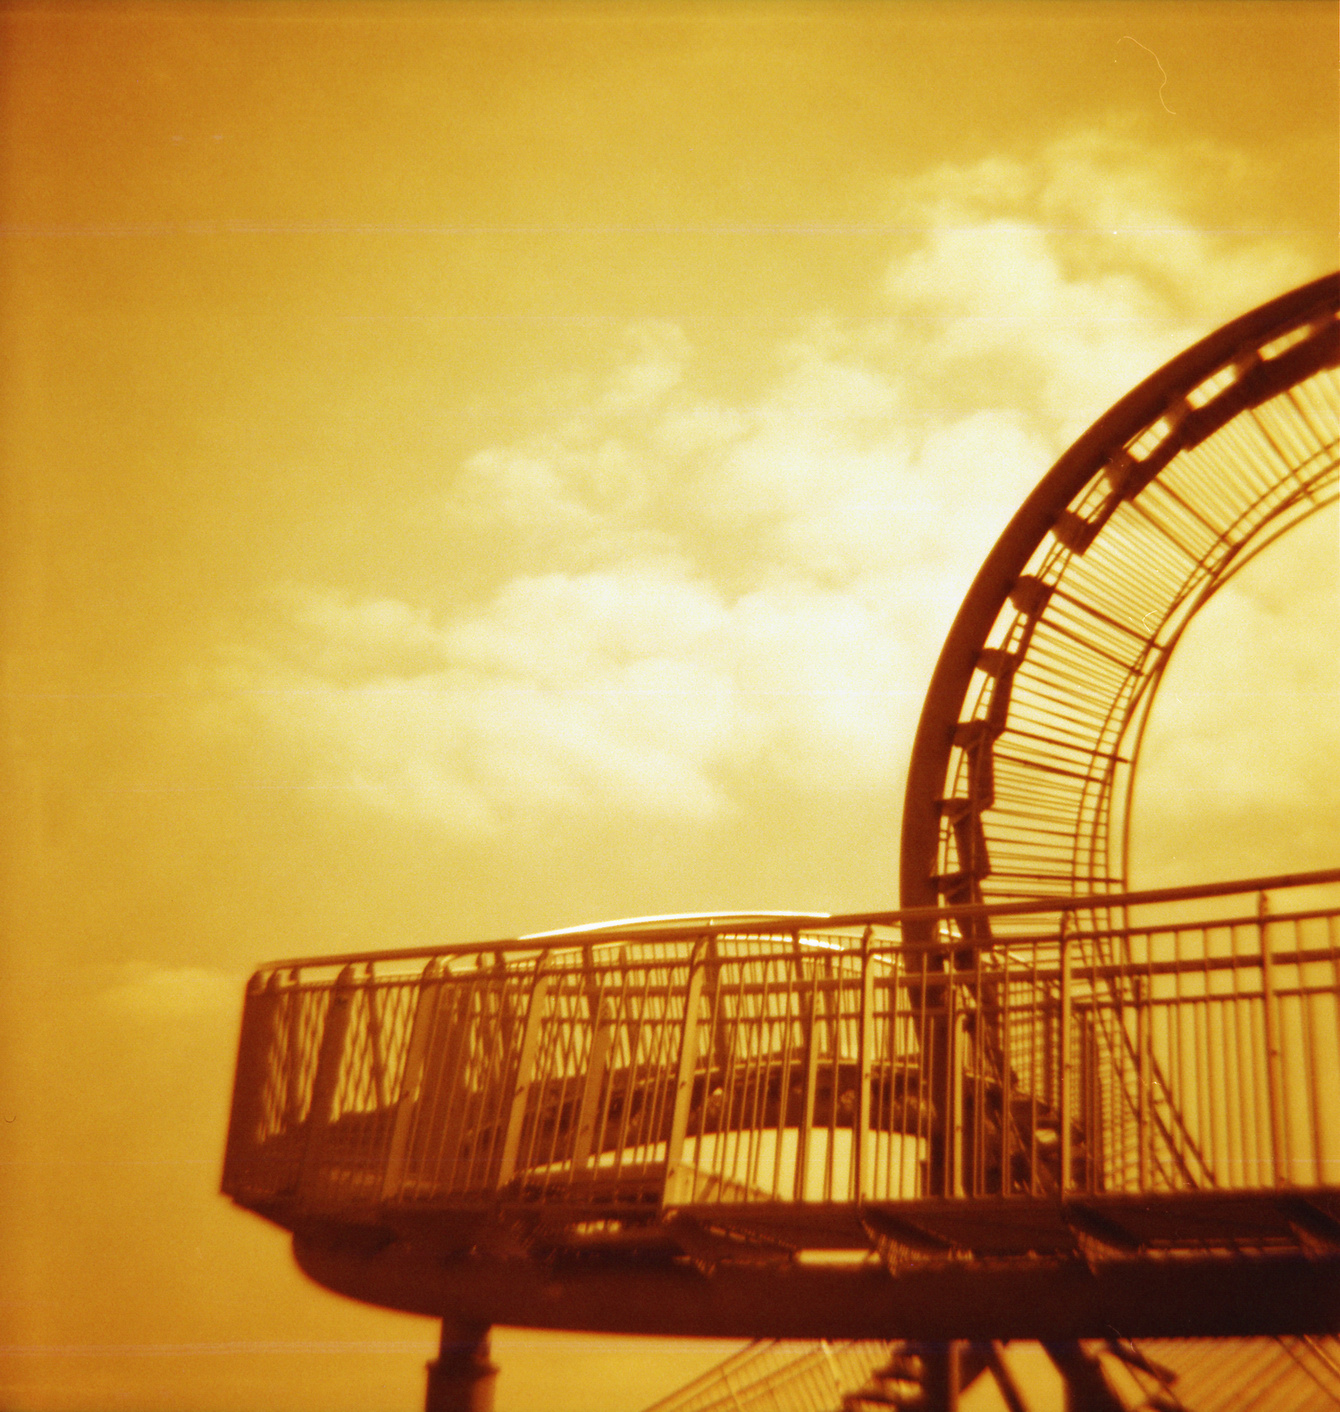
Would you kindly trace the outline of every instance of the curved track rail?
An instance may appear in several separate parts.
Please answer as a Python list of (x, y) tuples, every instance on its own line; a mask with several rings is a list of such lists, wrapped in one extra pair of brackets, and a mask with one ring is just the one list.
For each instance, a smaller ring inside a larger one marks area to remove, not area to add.
[(901, 848), (901, 900), (904, 908), (1125, 891), (1130, 798), (1143, 729), (1165, 667), (1188, 623), (1213, 594), (1267, 544), (1336, 498), (1340, 276), (1327, 276), (1235, 320), (1174, 359), (1114, 406), (1063, 456), (1023, 504), (978, 573), (946, 640), (923, 707), (909, 770)]

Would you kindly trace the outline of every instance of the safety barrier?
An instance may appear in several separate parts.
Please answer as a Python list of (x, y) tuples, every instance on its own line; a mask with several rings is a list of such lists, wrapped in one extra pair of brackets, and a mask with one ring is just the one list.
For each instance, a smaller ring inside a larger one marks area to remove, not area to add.
[[(592, 1222), (689, 1204), (846, 1203), (1340, 1186), (1340, 871), (1212, 886), (937, 912), (931, 944), (904, 943), (905, 912), (840, 917), (689, 919), (462, 947), (276, 962), (255, 974), (246, 995), (223, 1187), (253, 1209), (360, 1219), (375, 1211), (474, 1213), (506, 1203), (564, 1207)], [(982, 938), (979, 917), (1011, 915), (1012, 934)]]

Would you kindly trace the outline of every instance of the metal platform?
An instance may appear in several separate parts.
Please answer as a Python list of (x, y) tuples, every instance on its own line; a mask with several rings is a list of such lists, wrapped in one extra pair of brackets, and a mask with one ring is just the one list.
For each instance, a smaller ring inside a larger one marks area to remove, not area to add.
[[(1093, 899), (962, 909), (937, 921), (956, 928), (1008, 914), (1016, 930), (978, 946), (952, 970), (937, 969), (941, 947), (904, 941), (907, 914), (631, 925), (565, 938), (276, 963), (252, 978), (245, 1011), (224, 1184), (233, 1199), (295, 1232), (302, 1265), (322, 1281), (381, 1304), (490, 1322), (645, 1331), (855, 1337), (915, 1325), (919, 1336), (1058, 1336), (1115, 1325), (1150, 1333), (1332, 1328), (1340, 1316), (1340, 1196), (1331, 1177), (1340, 1139), (1340, 871), (1105, 898), (1137, 921), (1093, 929)], [(1218, 914), (1208, 921), (1175, 917), (1193, 904)], [(557, 1302), (544, 1293), (559, 1269), (566, 1294)]]

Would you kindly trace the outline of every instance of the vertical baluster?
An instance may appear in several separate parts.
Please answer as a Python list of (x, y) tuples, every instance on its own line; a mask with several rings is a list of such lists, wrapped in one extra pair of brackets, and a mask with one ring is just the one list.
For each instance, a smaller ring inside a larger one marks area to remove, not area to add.
[(828, 1046), (829, 1106), (827, 1136), (821, 1193), (823, 1201), (835, 1200), (834, 1185), (837, 1123), (840, 1098), (840, 1069), (842, 1026), (842, 959), (835, 964), (830, 959), (827, 963), (827, 973), (824, 994), (825, 1021), (824, 1032)]
[(800, 1201), (806, 1199), (816, 1089), (818, 1074), (818, 1042), (817, 1033), (820, 963), (816, 957), (812, 965), (808, 994), (802, 1002), (803, 1061), (804, 1070), (801, 1114), (798, 1127), (794, 1199)]
[(402, 1186), (413, 1118), (423, 1103), (422, 1091), (424, 1062), (441, 992), (441, 958), (433, 958), (426, 965), (418, 984), (414, 1016), (401, 1079), (400, 1089), (382, 1184), (382, 1201), (391, 1201), (399, 1195)]
[(955, 981), (952, 957), (946, 971), (945, 997), (947, 1049), (945, 1068), (946, 1088), (946, 1109), (949, 1121), (949, 1137), (947, 1154), (946, 1195), (960, 1197), (964, 1195), (963, 1150), (964, 1105), (963, 1100), (963, 1071), (964, 1067), (963, 1016), (959, 1002), (959, 989)]
[(1000, 1081), (1001, 1093), (1000, 1143), (1001, 1179), (1001, 1195), (1009, 1195), (1012, 1190), (1011, 1171), (1012, 1113), (1012, 1081), (1013, 1067), (1011, 1025), (1011, 948), (1007, 943), (1003, 950), (1003, 972), (1000, 984), (1000, 1047), (1002, 1056)]
[(286, 1019), (285, 1035), (287, 1048), (284, 1058), (284, 1103), (285, 1129), (292, 1132), (303, 1119), (302, 1096), (304, 1057), (303, 1050), (302, 1019), (304, 1007), (304, 993), (299, 984), (299, 972), (288, 971), (286, 985), (281, 980), (281, 973), (277, 972), (271, 977), (269, 989), (275, 992)]
[(1270, 927), (1268, 921), (1268, 899), (1263, 891), (1258, 896), (1258, 932), (1261, 955), (1263, 1011), (1267, 1066), (1269, 1123), (1272, 1152), (1272, 1174), (1275, 1187), (1287, 1185), (1289, 1180), (1289, 1157), (1287, 1137), (1287, 1117), (1284, 1104), (1284, 1080), (1278, 1028), (1278, 1015)]
[(1060, 1190), (1063, 1195), (1070, 1190), (1072, 1182), (1072, 1147), (1071, 1116), (1073, 1069), (1071, 1036), (1072, 1020), (1071, 956), (1072, 947), (1069, 932), (1070, 913), (1062, 913), (1059, 942), (1061, 999), (1060, 1004), (1059, 1068)]
[[(372, 963), (368, 963), (368, 981), (364, 994), (367, 1011), (367, 1026), (370, 1066), (376, 1108), (381, 1109), (387, 1107), (389, 1102), (386, 1087), (386, 1064), (382, 1017), (377, 1007), (378, 989)], [(383, 992), (383, 1001), (387, 999), (388, 992)]]
[(871, 1095), (874, 1037), (873, 1025), (874, 983), (874, 967), (871, 949), (872, 927), (867, 925), (861, 940), (861, 987), (858, 1039), (858, 1089), (852, 1148), (853, 1182), (853, 1198), (859, 1202), (864, 1199), (867, 1187), (866, 1165), (873, 1157), (870, 1138)]
[(918, 1108), (917, 1134), (919, 1142), (925, 1144), (926, 1158), (920, 1165), (918, 1195), (925, 1196), (942, 1194), (936, 1189), (934, 1148), (938, 1127), (943, 1128), (943, 1118), (938, 1122), (935, 1114), (936, 1098), (932, 1049), (933, 1043), (929, 1018), (929, 980), (928, 949), (920, 948), (914, 953), (918, 976), (915, 992), (909, 991), (909, 1022), (916, 1037), (918, 1057), (916, 1097)]
[(1223, 1165), (1219, 1129), (1219, 1096), (1222, 1091), (1222, 1081), (1217, 1087), (1215, 1081), (1214, 1010), (1212, 974), (1210, 967), (1211, 929), (1203, 928), (1200, 934), (1203, 998), (1200, 1004), (1202, 1034), (1198, 1055), (1200, 1070), (1200, 1090), (1203, 1096), (1204, 1108), (1198, 1132), (1200, 1147), (1206, 1158), (1207, 1173), (1211, 1181)]
[[(1028, 1190), (1030, 1195), (1037, 1196), (1041, 1192), (1038, 1145), (1039, 1085), (1043, 1080), (1049, 1053), (1050, 997), (1044, 994), (1039, 975), (1039, 961), (1040, 941), (1032, 942), (1031, 973), (1028, 987), (1029, 1003), (1029, 1038), (1030, 1114), (1029, 1129)], [(1043, 1047), (1043, 1055), (1038, 1054), (1040, 1042)]]
[[(802, 1002), (803, 977), (800, 962), (799, 931), (791, 934), (791, 953), (789, 969), (783, 962), (781, 1025), (782, 1044), (779, 1059), (778, 1091), (779, 1097), (771, 1196), (773, 1200), (781, 1199), (785, 1139), (788, 1123), (792, 1074), (795, 1063), (796, 1028)], [(794, 1171), (791, 1184), (794, 1190)], [(797, 1165), (799, 1147), (797, 1142)]]
[(1247, 1186), (1249, 1143), (1247, 1121), (1249, 1086), (1245, 1079), (1244, 1048), (1241, 1038), (1240, 966), (1237, 927), (1229, 927), (1229, 989), (1224, 1001), (1224, 1034), (1226, 1069), (1231, 1079), (1226, 1091), (1226, 1132), (1228, 1147), (1228, 1172), (1229, 1186)]
[[(534, 1068), (540, 1042), (548, 992), (552, 982), (552, 976), (544, 970), (546, 956), (542, 953), (537, 962), (535, 979), (531, 988), (517, 1066), (515, 1084), (512, 1091), (497, 1183), (499, 1190), (510, 1181), (515, 1172), (527, 1102), (534, 1075)], [(507, 997), (505, 993), (500, 998), (505, 1006)]]
[(1139, 1081), (1139, 1190), (1146, 1193), (1154, 1184), (1154, 1094), (1151, 1087), (1154, 1082), (1154, 1066), (1151, 1061), (1154, 1050), (1154, 935), (1145, 935), (1145, 972), (1136, 998), (1139, 1008), (1135, 1022), (1138, 1049)]
[[(671, 1126), (667, 1147), (666, 1178), (663, 1198), (668, 1205), (695, 1198), (697, 1181), (680, 1171), (690, 1114), (699, 1044), (699, 1011), (707, 972), (705, 943), (695, 948), (690, 960), (690, 969), (680, 1041)], [(704, 1092), (704, 1110), (707, 1097)]]
[(299, 1192), (304, 1202), (310, 1202), (320, 1181), (324, 1140), (332, 1117), (355, 990), (353, 965), (346, 965), (339, 973), (332, 987), (327, 1008), (308, 1118), (306, 1144), (299, 1181)]
[[(1321, 1104), (1322, 1075), (1318, 1063), (1318, 1027), (1314, 1002), (1307, 980), (1309, 963), (1300, 959), (1295, 963), (1299, 982), (1299, 1002), (1303, 1044), (1306, 1057), (1308, 1110), (1311, 1129), (1313, 1180), (1319, 1186), (1325, 1183), (1323, 1116)], [(1292, 924), (1294, 952), (1301, 957), (1305, 939), (1300, 921), (1295, 920)]]

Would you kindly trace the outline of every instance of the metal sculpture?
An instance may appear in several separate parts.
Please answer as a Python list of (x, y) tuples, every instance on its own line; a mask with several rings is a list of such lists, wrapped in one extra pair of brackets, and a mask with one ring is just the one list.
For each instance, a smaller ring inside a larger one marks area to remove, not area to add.
[(981, 568), (951, 628), (927, 692), (910, 763), (902, 826), (901, 899), (903, 907), (1126, 891), (1130, 795), (1146, 720), (1164, 669), (1187, 624), (1213, 594), (1278, 536), (1337, 498), (1337, 276), (1327, 276), (1264, 305), (1194, 345), (1123, 398), (1068, 450), (1025, 501)]
[[(1332, 1412), (1340, 1403), (1340, 1338), (1298, 1336), (1269, 1339), (1142, 1340), (1138, 1343), (1113, 1337), (1047, 1348), (1066, 1375), (1067, 1409), (1083, 1412), (1246, 1412), (1250, 1409), (1287, 1408), (1291, 1412)], [(645, 1412), (887, 1412), (891, 1408), (927, 1410), (928, 1349), (905, 1341), (757, 1342), (745, 1347)], [(1039, 1402), (1025, 1392), (1008, 1350), (991, 1341), (960, 1346), (954, 1359), (953, 1382), (965, 1392), (979, 1379), (991, 1379), (1007, 1412), (1027, 1412)]]
[[(1107, 1335), (1317, 1333), (1340, 1327), (1340, 1191), (1325, 1165), (1340, 1153), (1340, 871), (1133, 894), (1125, 885), (1124, 828), (1140, 732), (1163, 668), (1190, 616), (1260, 547), (1336, 494), (1337, 280), (1288, 294), (1201, 342), (1117, 405), (1045, 478), (992, 552), (956, 620), (926, 701), (909, 777), (901, 911), (834, 917), (746, 916), (643, 922), (480, 945), (271, 962), (254, 976), (246, 1000), (222, 1189), (237, 1202), (292, 1231), (299, 1265), (321, 1283), (362, 1300), (443, 1318), (443, 1354), (430, 1375), (429, 1410), (489, 1405), (489, 1324), (754, 1337), (1072, 1340)], [(953, 1360), (929, 1359), (928, 1378), (948, 1406)]]

